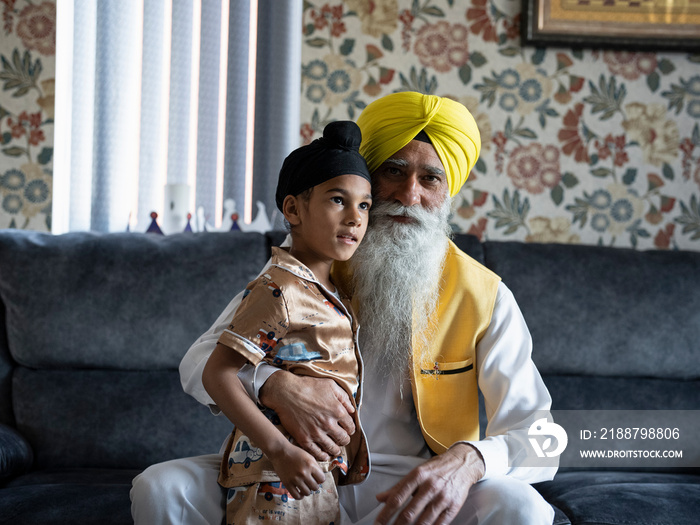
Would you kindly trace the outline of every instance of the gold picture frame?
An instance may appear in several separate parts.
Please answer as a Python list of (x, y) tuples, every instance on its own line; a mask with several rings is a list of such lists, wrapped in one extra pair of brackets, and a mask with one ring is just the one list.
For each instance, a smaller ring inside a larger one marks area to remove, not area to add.
[(523, 0), (523, 43), (538, 46), (554, 45), (660, 50), (700, 51), (700, 0)]

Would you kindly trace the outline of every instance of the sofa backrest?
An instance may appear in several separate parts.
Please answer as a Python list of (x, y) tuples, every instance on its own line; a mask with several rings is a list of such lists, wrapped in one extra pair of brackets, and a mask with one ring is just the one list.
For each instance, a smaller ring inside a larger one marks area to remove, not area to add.
[(700, 409), (700, 253), (676, 251), (638, 251), (605, 247), (505, 242), (485, 242), (485, 263), (498, 274), (514, 293), (533, 337), (533, 357), (552, 395), (554, 409)]
[(194, 340), (210, 327), (232, 297), (257, 275), (269, 256), (268, 238), (258, 233), (223, 233), (160, 235), (132, 233), (114, 234), (77, 233), (55, 236), (38, 232), (0, 231), (0, 295), (5, 311), (5, 337), (0, 330), (0, 377), (5, 405), (0, 410), (4, 422), (13, 413), (13, 422), (32, 445), (38, 467), (140, 467), (169, 458), (217, 451), (231, 425), (223, 417), (216, 418), (181, 390), (177, 368), (182, 357)]

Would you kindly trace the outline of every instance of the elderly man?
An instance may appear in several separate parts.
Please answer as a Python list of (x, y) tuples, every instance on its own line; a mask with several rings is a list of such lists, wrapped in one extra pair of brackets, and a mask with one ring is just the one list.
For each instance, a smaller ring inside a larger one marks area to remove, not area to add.
[[(552, 524), (553, 510), (529, 484), (553, 478), (556, 467), (529, 467), (522, 464), (531, 414), (550, 409), (551, 399), (531, 359), (531, 338), (512, 294), (497, 276), (459, 250), (449, 239), (450, 198), (458, 193), (478, 157), (481, 139), (472, 115), (461, 105), (449, 99), (415, 93), (396, 93), (375, 101), (357, 119), (363, 135), (362, 152), (373, 175), (373, 204), (367, 237), (347, 265), (334, 268), (334, 282), (352, 295), (360, 323), (360, 347), (365, 366), (361, 421), (369, 442), (371, 470), (364, 484), (339, 487), (344, 523), (509, 524)], [(353, 409), (333, 381), (296, 376), (259, 367), (242, 377), (253, 397), (278, 412), (285, 427), (300, 445), (321, 461), (336, 452), (355, 430), (348, 412)], [(220, 455), (176, 460), (151, 467), (134, 480), (132, 512), (136, 523), (220, 523), (224, 513), (224, 495), (216, 483)], [(213, 327), (195, 343), (180, 366), (184, 390), (216, 411), (201, 382), (201, 372), (218, 336), (240, 301), (235, 298)], [(488, 421), (485, 438), (479, 441), (478, 390), (483, 394)]]

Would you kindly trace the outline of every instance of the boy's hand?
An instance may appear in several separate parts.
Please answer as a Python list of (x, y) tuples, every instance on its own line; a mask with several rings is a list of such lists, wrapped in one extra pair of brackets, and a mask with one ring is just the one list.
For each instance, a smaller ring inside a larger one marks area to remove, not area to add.
[(285, 488), (289, 491), (292, 497), (297, 500), (309, 495), (318, 489), (320, 484), (324, 482), (325, 478), (325, 474), (319, 466), (315, 459), (305, 451), (288, 442), (280, 451), (268, 456), (272, 462), (275, 470)]
[(341, 453), (340, 447), (349, 444), (351, 435), (356, 431), (352, 416), (355, 410), (346, 392), (333, 380), (300, 376), (284, 371), (280, 371), (273, 374), (265, 383), (260, 392), (261, 403), (277, 412), (282, 424), (298, 445), (320, 461), (324, 461)]

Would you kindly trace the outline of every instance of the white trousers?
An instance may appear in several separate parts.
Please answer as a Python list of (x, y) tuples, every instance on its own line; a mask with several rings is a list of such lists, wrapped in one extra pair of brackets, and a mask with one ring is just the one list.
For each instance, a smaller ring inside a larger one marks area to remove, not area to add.
[[(224, 523), (225, 511), (225, 491), (217, 483), (221, 455), (213, 454), (169, 461), (151, 466), (134, 479), (131, 492), (132, 514), (135, 525), (218, 525)], [(529, 484), (507, 477), (498, 477), (481, 481), (473, 486), (463, 507), (453, 523), (457, 525), (491, 524), (496, 525), (551, 525), (554, 517), (553, 509)], [(354, 524), (344, 515), (342, 525), (372, 525), (379, 511), (381, 507)]]

